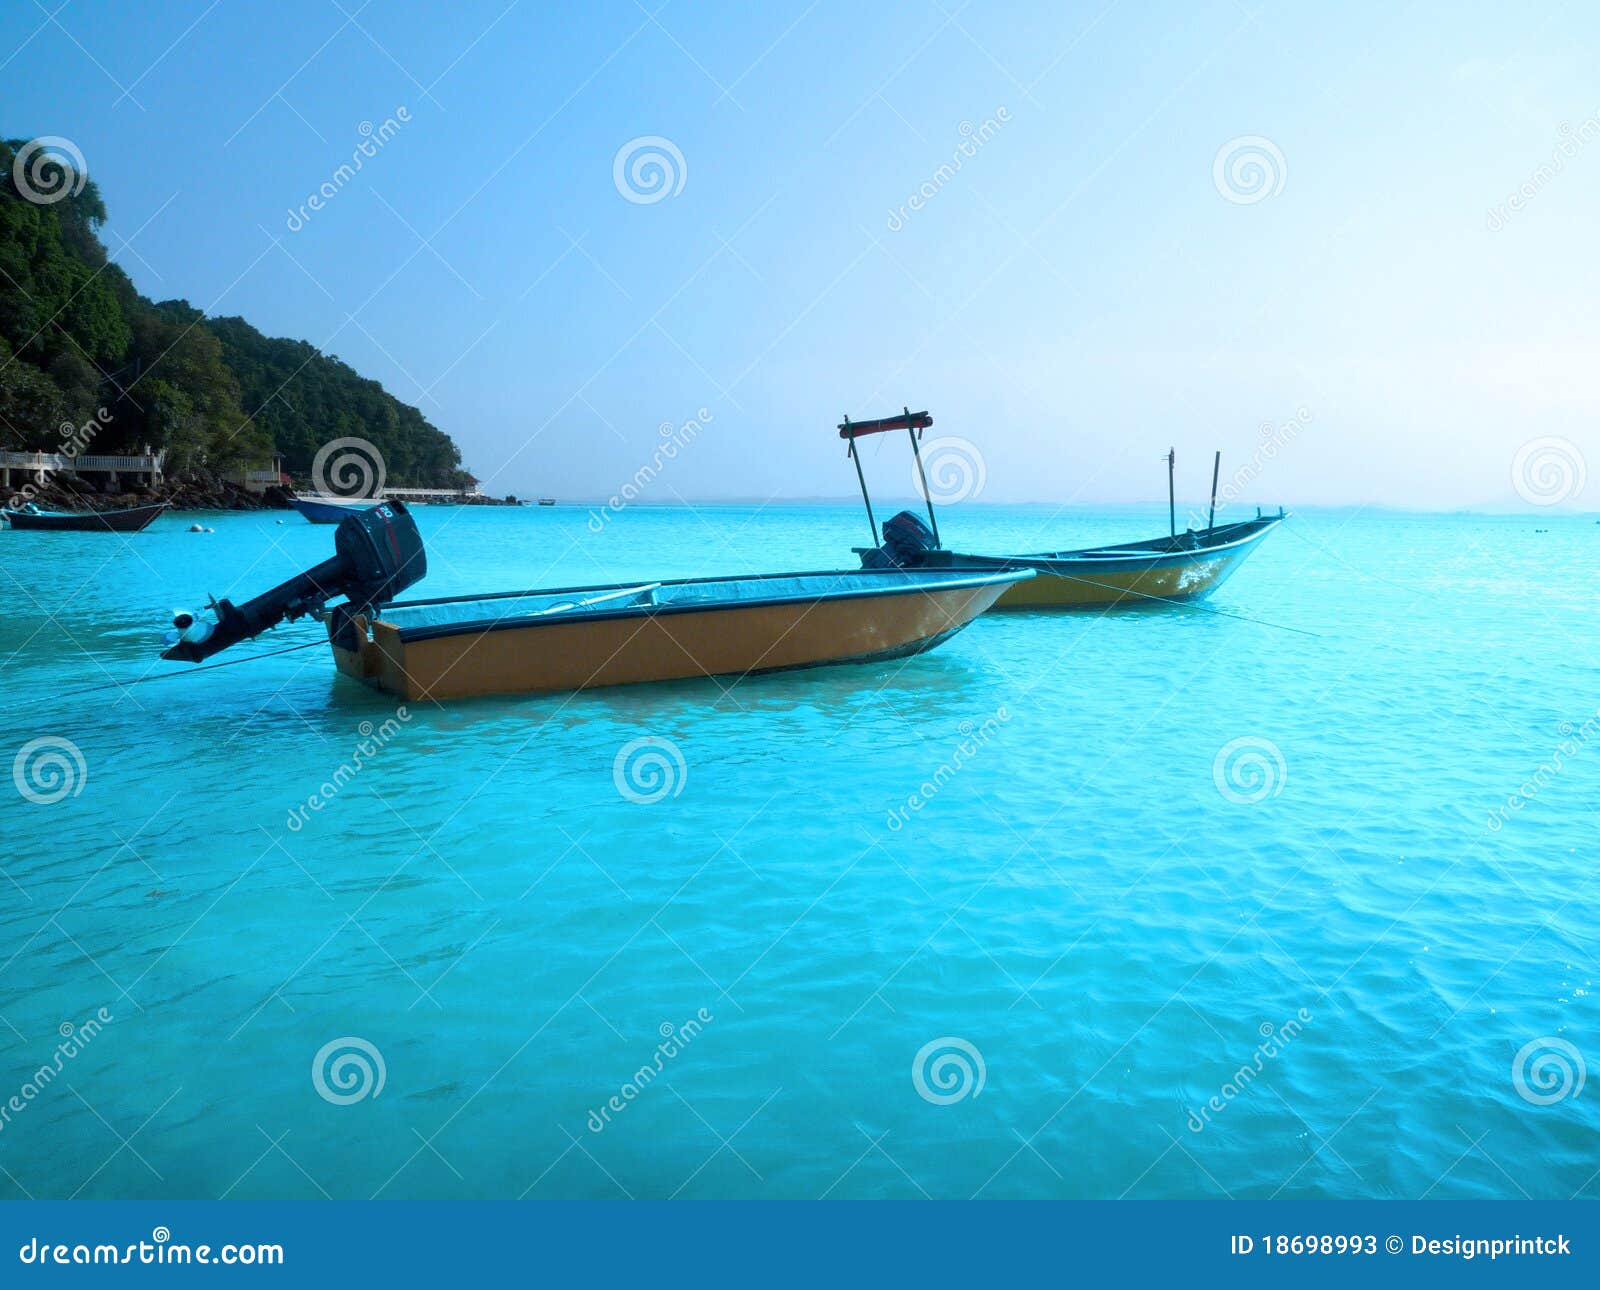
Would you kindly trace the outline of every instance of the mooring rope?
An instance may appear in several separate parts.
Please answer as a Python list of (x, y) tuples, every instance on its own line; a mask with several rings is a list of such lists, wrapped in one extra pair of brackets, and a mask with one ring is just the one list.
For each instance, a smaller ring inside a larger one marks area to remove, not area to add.
[(325, 640), (319, 639), (262, 653), (192, 668), (184, 671), (144, 676), (125, 681), (112, 681), (59, 694), (46, 695), (14, 706), (26, 707), (45, 702), (52, 702), (111, 689), (123, 689), (138, 684), (192, 676), (213, 670), (252, 662), (325, 644)]

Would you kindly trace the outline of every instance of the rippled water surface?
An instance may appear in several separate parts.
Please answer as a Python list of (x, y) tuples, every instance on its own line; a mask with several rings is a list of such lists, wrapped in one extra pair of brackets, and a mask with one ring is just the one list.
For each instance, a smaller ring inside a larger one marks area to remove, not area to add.
[[(6, 784), (0, 886), (0, 1196), (1518, 1196), (1600, 1191), (1600, 1108), (1576, 1080), (1597, 1040), (1595, 832), (1600, 763), (1594, 569), (1600, 530), (1589, 519), (1311, 513), (1278, 530), (1211, 603), (1218, 612), (989, 616), (929, 656), (877, 666), (408, 709), (340, 677), (322, 647), (177, 679), (77, 694), (83, 687), (179, 670), (155, 658), (171, 606), (254, 593), (331, 552), (331, 530), (273, 514), (163, 520), (137, 537), (0, 533), (7, 764), (29, 745), (32, 802)], [(838, 567), (866, 528), (852, 508), (628, 510), (592, 534), (581, 509), (421, 509), (435, 594), (709, 573)], [(964, 507), (944, 517), (946, 540), (974, 549), (1037, 549), (1143, 537), (1165, 526), (1165, 509), (1054, 516), (1048, 509)], [(316, 639), (302, 623), (237, 653)], [(635, 781), (616, 775), (618, 751), (640, 739)]]

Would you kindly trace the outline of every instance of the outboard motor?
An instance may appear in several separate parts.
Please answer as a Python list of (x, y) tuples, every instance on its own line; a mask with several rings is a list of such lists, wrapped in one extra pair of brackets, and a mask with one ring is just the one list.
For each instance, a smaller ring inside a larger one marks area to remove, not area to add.
[(863, 557), (863, 566), (869, 568), (912, 568), (922, 564), (927, 553), (938, 549), (938, 543), (928, 525), (916, 514), (910, 511), (901, 511), (882, 525), (883, 545), (868, 552)]
[(341, 609), (353, 614), (387, 602), (426, 575), (426, 562), (422, 539), (404, 503), (388, 500), (367, 510), (355, 512), (340, 522), (334, 534), (336, 556), (238, 606), (225, 599), (201, 611), (178, 610), (173, 617), (178, 639), (161, 656), (167, 660), (198, 662), (278, 624), (321, 611), (331, 598), (347, 597)]

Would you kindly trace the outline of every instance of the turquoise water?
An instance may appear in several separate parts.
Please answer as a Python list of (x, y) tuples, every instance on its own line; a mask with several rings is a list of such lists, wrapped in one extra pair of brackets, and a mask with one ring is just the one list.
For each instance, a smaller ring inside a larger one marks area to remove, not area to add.
[[(137, 538), (0, 533), (7, 760), (41, 737), (72, 743), (33, 748), (32, 802), (6, 784), (0, 916), (0, 1196), (1495, 1197), (1596, 1195), (1600, 1109), (1576, 1071), (1597, 1053), (1595, 803), (1600, 783), (1600, 674), (1592, 638), (1596, 528), (1588, 519), (1307, 513), (1279, 529), (1211, 603), (1282, 627), (1192, 611), (988, 617), (931, 655), (886, 665), (407, 710), (335, 674), (322, 648), (176, 680), (69, 696), (78, 687), (177, 669), (154, 659), (171, 606), (255, 592), (328, 554), (331, 530), (270, 514), (164, 520)], [(689, 574), (838, 566), (866, 528), (853, 508), (627, 510), (593, 534), (582, 510), (422, 510), (432, 594)], [(965, 508), (945, 516), (946, 538), (977, 549), (1037, 549), (1147, 536), (1165, 526), (1164, 508), (1057, 517), (1048, 508)], [(301, 624), (236, 652), (315, 639)]]

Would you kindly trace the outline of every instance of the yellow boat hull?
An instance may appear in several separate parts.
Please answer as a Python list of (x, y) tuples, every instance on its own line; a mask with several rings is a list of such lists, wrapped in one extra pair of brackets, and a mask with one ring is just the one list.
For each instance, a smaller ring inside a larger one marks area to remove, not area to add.
[(998, 599), (994, 609), (1096, 609), (1121, 605), (1181, 603), (1209, 596), (1237, 570), (1256, 547), (1284, 518), (1280, 514), (1168, 539), (1075, 551), (1007, 556), (977, 556), (941, 549), (927, 553), (925, 567), (974, 570), (1027, 569), (1035, 575), (1006, 589)]
[(841, 598), (711, 605), (702, 610), (677, 607), (668, 612), (577, 616), (487, 625), (421, 637), (383, 619), (351, 619), (343, 634), (355, 647), (331, 646), (341, 672), (412, 702), (501, 694), (558, 692), (648, 682), (750, 674), (899, 657), (929, 649), (989, 609), (1011, 579), (977, 580), (952, 579), (947, 585)]
[(1054, 608), (1091, 608), (1152, 601), (1182, 601), (1207, 596), (1220, 586), (1243, 560), (1242, 553), (1179, 566), (1120, 572), (1111, 572), (1092, 567), (1070, 573), (1058, 573), (1038, 568), (1035, 578), (1012, 586), (997, 599), (995, 609)]

